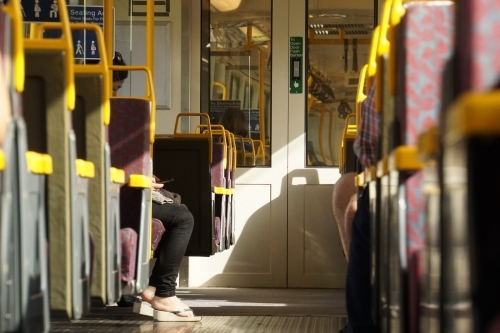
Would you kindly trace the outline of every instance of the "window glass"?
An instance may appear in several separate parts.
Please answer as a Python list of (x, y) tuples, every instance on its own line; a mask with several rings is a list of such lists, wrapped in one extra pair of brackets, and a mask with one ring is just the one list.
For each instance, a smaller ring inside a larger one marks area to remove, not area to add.
[(210, 0), (210, 8), (209, 77), (210, 82), (209, 91), (208, 110), (212, 123), (224, 125), (226, 129), (231, 131), (237, 136), (238, 166), (270, 166), (270, 142), (271, 106), (270, 100), (271, 92), (271, 68), (270, 64), (271, 26), (271, 0), (241, 2), (241, 0)]
[(370, 7), (360, 10), (342, 10), (335, 7), (335, 2), (309, 0), (308, 5), (308, 51), (306, 67), (308, 75), (308, 96), (305, 116), (307, 125), (306, 134), (307, 141), (306, 148), (308, 166), (325, 166), (338, 167), (339, 150), (347, 116), (356, 111), (355, 102), (360, 73), (363, 66), (367, 61), (373, 26), (373, 3), (367, 2)]

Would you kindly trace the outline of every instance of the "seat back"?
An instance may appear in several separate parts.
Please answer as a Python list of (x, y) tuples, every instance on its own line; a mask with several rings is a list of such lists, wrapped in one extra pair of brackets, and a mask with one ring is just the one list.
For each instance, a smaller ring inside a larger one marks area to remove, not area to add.
[(109, 107), (110, 83), (103, 42), (102, 31), (99, 26), (93, 25), (72, 23), (71, 30), (91, 29), (96, 33), (98, 46), (101, 51), (101, 61), (94, 65), (75, 65), (76, 104), (72, 119), (73, 126), (77, 139), (77, 157), (92, 162), (95, 167), (95, 175), (89, 182), (89, 220), (90, 228), (94, 241), (94, 256), (92, 274), (91, 294), (95, 297), (100, 297), (104, 304), (110, 304), (117, 301), (121, 292), (119, 271), (120, 273), (119, 239), (118, 228), (114, 225), (112, 217), (108, 217), (111, 211), (116, 211), (107, 197), (111, 191), (111, 183), (109, 179), (109, 147), (105, 134), (105, 128), (109, 123)]
[(148, 95), (144, 97), (111, 97), (111, 118), (108, 130), (111, 153), (111, 165), (124, 171), (124, 184), (120, 189), (120, 228), (131, 228), (138, 233), (137, 258), (134, 291), (139, 293), (147, 287), (149, 279), (149, 260), (152, 254), (150, 245), (151, 241), (151, 182), (152, 170), (151, 157), (154, 127), (155, 109), (154, 89), (151, 72), (147, 67), (139, 66), (109, 66), (113, 70), (122, 70), (145, 71), (147, 79), (147, 87)]
[[(168, 136), (160, 135), (155, 137), (153, 161), (154, 169), (154, 174), (162, 179), (172, 178), (176, 180), (168, 184), (168, 190), (182, 195), (182, 201), (188, 208), (196, 221), (186, 252), (185, 256), (209, 256), (214, 254), (218, 249), (216, 242), (215, 194), (213, 190), (211, 175), (212, 153), (212, 132), (208, 115), (196, 113), (182, 113), (177, 116), (174, 136)], [(202, 117), (206, 122), (206, 133), (181, 133), (177, 131), (182, 117)], [(220, 218), (218, 217), (218, 224), (220, 228)], [(223, 160), (223, 151), (221, 151), (222, 158)]]
[[(45, 23), (38, 26), (31, 38), (24, 41), (26, 52), (26, 79), (23, 100), (28, 134), (28, 149), (36, 152), (47, 153), (57, 162), (53, 164), (53, 172), (48, 178), (48, 208), (50, 251), (50, 273), (51, 309), (65, 311), (70, 318), (80, 318), (90, 312), (90, 249), (88, 227), (87, 187), (89, 174), (82, 170), (91, 164), (77, 163), (76, 152), (76, 138), (71, 126), (70, 110), (74, 109), (75, 99), (73, 65), (73, 50), (65, 1), (59, 1), (61, 23)], [(63, 37), (59, 39), (41, 40), (44, 29), (62, 29)]]
[[(111, 166), (124, 170), (125, 174), (125, 183), (120, 190), (120, 228), (131, 228), (137, 232), (139, 238), (136, 282), (136, 290), (140, 291), (147, 287), (149, 268), (149, 239), (151, 215), (151, 160), (149, 148), (150, 136), (151, 108), (151, 102), (145, 99), (125, 98), (111, 98), (111, 119), (109, 129), (109, 140), (111, 151)], [(139, 184), (133, 182), (138, 178)]]
[(180, 194), (183, 202), (192, 213), (195, 223), (186, 251), (185, 256), (211, 256), (216, 252), (215, 237), (214, 204), (214, 197), (212, 189), (210, 170), (210, 152), (211, 143), (209, 138), (175, 138), (164, 136), (156, 136), (154, 146), (153, 162), (154, 174), (161, 179), (174, 178), (174, 181), (167, 185), (167, 190)]
[(15, 131), (8, 119), (12, 116), (13, 110), (9, 95), (12, 89), (12, 78), (7, 72), (7, 62), (11, 62), (11, 53), (9, 47), (12, 40), (10, 31), (11, 17), (5, 12), (0, 9), (0, 96), (0, 151), (1, 158), (0, 167), (0, 263), (2, 267), (0, 274), (0, 331), (15, 331), (20, 329), (22, 320), (20, 299), (22, 284), (17, 283), (20, 279), (20, 262), (22, 257), (20, 253), (20, 224), (18, 195), (13, 192), (17, 190), (17, 179), (15, 143)]
[[(419, 135), (438, 122), (441, 107), (442, 77), (445, 65), (452, 53), (454, 28), (454, 4), (450, 1), (442, 1), (438, 3), (408, 2), (404, 4), (405, 15), (400, 18), (400, 23), (390, 26), (393, 31), (390, 35), (399, 37), (391, 40), (391, 57), (398, 60), (392, 64), (394, 70), (390, 87), (394, 88), (393, 92), (397, 97), (395, 104), (395, 119), (385, 127), (385, 131), (392, 133), (394, 148), (416, 147)], [(408, 285), (406, 323), (411, 332), (418, 332), (421, 321), (419, 317), (420, 289), (422, 274), (422, 254), (426, 245), (425, 234), (426, 223), (425, 210), (425, 199), (422, 190), (424, 184), (422, 171), (404, 172), (407, 178), (393, 185), (401, 187), (405, 200), (404, 211), (399, 215), (401, 224), (405, 230), (405, 239), (399, 239), (399, 243), (407, 245), (400, 261), (408, 265), (402, 268), (408, 271)], [(394, 253), (399, 252), (396, 244), (390, 250)], [(402, 5), (396, 1), (394, 8)], [(423, 38), (426, 34), (430, 38)]]
[[(51, 156), (44, 154), (39, 154), (35, 152), (28, 152), (26, 127), (22, 114), (21, 99), (20, 95), (24, 88), (24, 66), (23, 29), (21, 12), (18, 2), (10, 2), (3, 8), (12, 20), (10, 25), (13, 42), (11, 51), (12, 57), (10, 68), (12, 107), (12, 119), (10, 125), (12, 135), (4, 144), (4, 148), (9, 147), (7, 171), (10, 175), (6, 179), (13, 188), (11, 209), (15, 210), (11, 220), (15, 228), (1, 231), (2, 236), (10, 237), (8, 241), (1, 240), (1, 243), (7, 245), (13, 253), (1, 252), (10, 256), (11, 263), (18, 267), (13, 271), (19, 274), (18, 278), (11, 280), (8, 292), (0, 291), (3, 296), (0, 308), (6, 310), (0, 314), (5, 321), (0, 324), (1, 331), (44, 332), (49, 332), (49, 304), (47, 259), (46, 212), (45, 187), (46, 175), (51, 173), (52, 165)], [(4, 268), (3, 272), (8, 274), (12, 272), (8, 265), (1, 264)], [(5, 296), (11, 300), (4, 303)], [(6, 216), (6, 212), (2, 210), (2, 216)]]

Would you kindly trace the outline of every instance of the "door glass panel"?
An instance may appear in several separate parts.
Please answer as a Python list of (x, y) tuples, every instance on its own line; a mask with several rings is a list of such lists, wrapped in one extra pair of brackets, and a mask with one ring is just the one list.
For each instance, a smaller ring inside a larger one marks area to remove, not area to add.
[(265, 0), (250, 2), (219, 0), (210, 0), (210, 37), (209, 78), (210, 82), (208, 106), (202, 105), (202, 109), (208, 110), (212, 124), (221, 124), (236, 135), (238, 152), (237, 165), (241, 167), (264, 166), (270, 166), (270, 157), (271, 137), (270, 133), (271, 117), (271, 55), (270, 51), (271, 39), (271, 0)]
[(306, 138), (307, 166), (321, 166), (338, 167), (339, 149), (347, 115), (356, 111), (355, 101), (360, 72), (367, 60), (373, 27), (373, 2), (367, 1), (359, 4), (358, 10), (350, 10), (340, 9), (335, 6), (335, 2), (328, 1), (308, 0), (308, 59), (306, 67), (308, 75), (308, 96), (305, 116), (307, 125)]

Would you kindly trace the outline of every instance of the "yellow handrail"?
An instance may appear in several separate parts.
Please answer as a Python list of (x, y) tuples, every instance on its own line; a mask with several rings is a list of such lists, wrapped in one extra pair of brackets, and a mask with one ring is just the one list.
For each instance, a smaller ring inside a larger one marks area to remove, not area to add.
[(393, 97), (396, 95), (396, 52), (397, 48), (396, 37), (396, 29), (400, 22), (406, 11), (405, 7), (403, 5), (403, 0), (393, 0), (392, 11), (391, 9), (390, 20), (389, 35), (390, 43), (389, 62), (388, 75), (389, 75), (388, 79), (389, 91)]
[(342, 170), (343, 168), (343, 164), (345, 163), (346, 155), (346, 149), (345, 142), (346, 144), (346, 139), (355, 139), (357, 134), (357, 126), (354, 126), (354, 128), (350, 128), (349, 122), (351, 117), (356, 117), (356, 115), (351, 113), (347, 116), (345, 120), (345, 124), (343, 132), (342, 131), (341, 146), (339, 152), (339, 169)]
[[(208, 138), (209, 140), (209, 163), (212, 163), (212, 146), (213, 142), (211, 125), (210, 122), (210, 118), (207, 113), (198, 113), (182, 112), (177, 114), (174, 128), (174, 132), (173, 137), (184, 138), (191, 138), (195, 137)], [(208, 133), (182, 133), (178, 132), (178, 128), (180, 121), (180, 117), (202, 117), (206, 119), (206, 122)]]
[(233, 155), (231, 169), (232, 171), (236, 171), (237, 164), (236, 162), (237, 154), (236, 147), (235, 136), (233, 133), (229, 132), (231, 144)]
[(248, 23), (247, 26), (247, 42), (244, 46), (244, 51), (249, 51), (253, 49), (257, 50), (259, 54), (259, 117), (260, 139), (263, 142), (265, 142), (265, 127), (264, 100), (265, 76), (264, 72), (266, 60), (264, 56), (265, 49), (259, 45), (255, 45), (251, 43), (252, 35), (252, 24)]
[[(256, 156), (254, 143), (252, 139), (250, 138), (243, 138), (243, 148), (244, 156), (246, 157), (248, 156), (252, 158), (252, 166), (255, 166), (256, 164)], [(252, 148), (252, 152), (250, 153), (246, 153), (244, 146), (244, 143), (246, 142), (250, 143), (250, 144)]]
[[(38, 50), (42, 49), (53, 50), (62, 50), (66, 52), (66, 79), (65, 86), (68, 108), (70, 110), (74, 110), (75, 106), (75, 101), (74, 68), (74, 50), (72, 41), (72, 37), (69, 25), (69, 20), (66, 3), (64, 0), (58, 0), (59, 12), (61, 18), (61, 22), (47, 22), (39, 24), (36, 29), (35, 38), (33, 39), (24, 39), (24, 48)], [(42, 32), (46, 29), (57, 29), (62, 31), (62, 38), (54, 39), (42, 39)]]
[(376, 63), (377, 57), (377, 51), (379, 36), (380, 28), (378, 25), (373, 31), (372, 39), (372, 43), (370, 49), (368, 60), (368, 66), (366, 78), (367, 82), (365, 84), (368, 89), (370, 88), (372, 83), (371, 78), (376, 74), (377, 66), (377, 61)]
[(103, 121), (104, 125), (109, 125), (110, 119), (110, 90), (109, 88), (111, 84), (109, 75), (106, 51), (102, 29), (96, 24), (71, 23), (70, 26), (71, 30), (92, 30), (95, 32), (97, 39), (97, 43), (100, 55), (100, 62), (97, 64), (86, 64), (88, 65), (75, 64), (74, 67), (75, 73), (102, 74), (103, 78)]
[[(228, 139), (227, 135), (228, 131), (224, 129), (225, 128), (221, 125), (210, 125), (211, 133), (212, 137), (214, 135), (220, 135), (222, 140), (223, 145), (225, 148), (223, 152), (223, 166), (225, 170), (227, 167), (227, 152), (226, 150), (229, 145), (228, 144)], [(204, 127), (206, 128), (204, 132), (202, 133), (206, 134), (210, 133), (209, 132), (207, 128), (208, 127), (202, 126), (207, 124), (200, 124), (202, 125), (197, 125), (201, 128)]]
[[(389, 25), (390, 16), (391, 12), (392, 0), (386, 0), (384, 4), (383, 15), (381, 21), (379, 35), (379, 40), (377, 50), (377, 68), (380, 69), (382, 68), (383, 57), (390, 52), (389, 51), (390, 45), (387, 36)], [(376, 86), (375, 103), (377, 112), (381, 113), (383, 108), (382, 104), (383, 98), (383, 81), (384, 71), (380, 70), (376, 72)]]
[(3, 9), (10, 17), (12, 21), (13, 40), (14, 70), (14, 84), (16, 91), (20, 93), (24, 90), (25, 70), (25, 58), (24, 54), (23, 33), (23, 22), (21, 10), (19, 1), (8, 1), (3, 7)]
[(367, 71), (368, 69), (368, 65), (364, 65), (361, 71), (360, 76), (356, 98), (356, 124), (358, 125), (360, 124), (361, 114), (360, 115), (361, 109), (360, 111), (361, 102), (367, 97), (365, 93), (364, 94), (364, 89)]
[(213, 86), (216, 86), (222, 88), (223, 93), (222, 94), (222, 100), (226, 100), (227, 98), (227, 90), (226, 86), (222, 83), (220, 82), (214, 81)]

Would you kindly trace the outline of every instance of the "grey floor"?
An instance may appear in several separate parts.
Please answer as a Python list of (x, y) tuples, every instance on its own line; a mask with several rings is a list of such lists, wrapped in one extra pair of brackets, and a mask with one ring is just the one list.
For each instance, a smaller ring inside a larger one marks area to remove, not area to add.
[(82, 320), (69, 321), (60, 317), (53, 318), (51, 324), (51, 332), (153, 332), (186, 333), (190, 332), (203, 333), (213, 332), (222, 333), (258, 333), (262, 332), (283, 333), (327, 333), (337, 333), (346, 323), (344, 290), (340, 289), (271, 289), (249, 288), (180, 288), (177, 295), (193, 309), (196, 315), (202, 316), (202, 321), (198, 323), (166, 323), (154, 322), (151, 318), (133, 314), (130, 308), (122, 308), (114, 306), (102, 307), (93, 307), (90, 315)]

